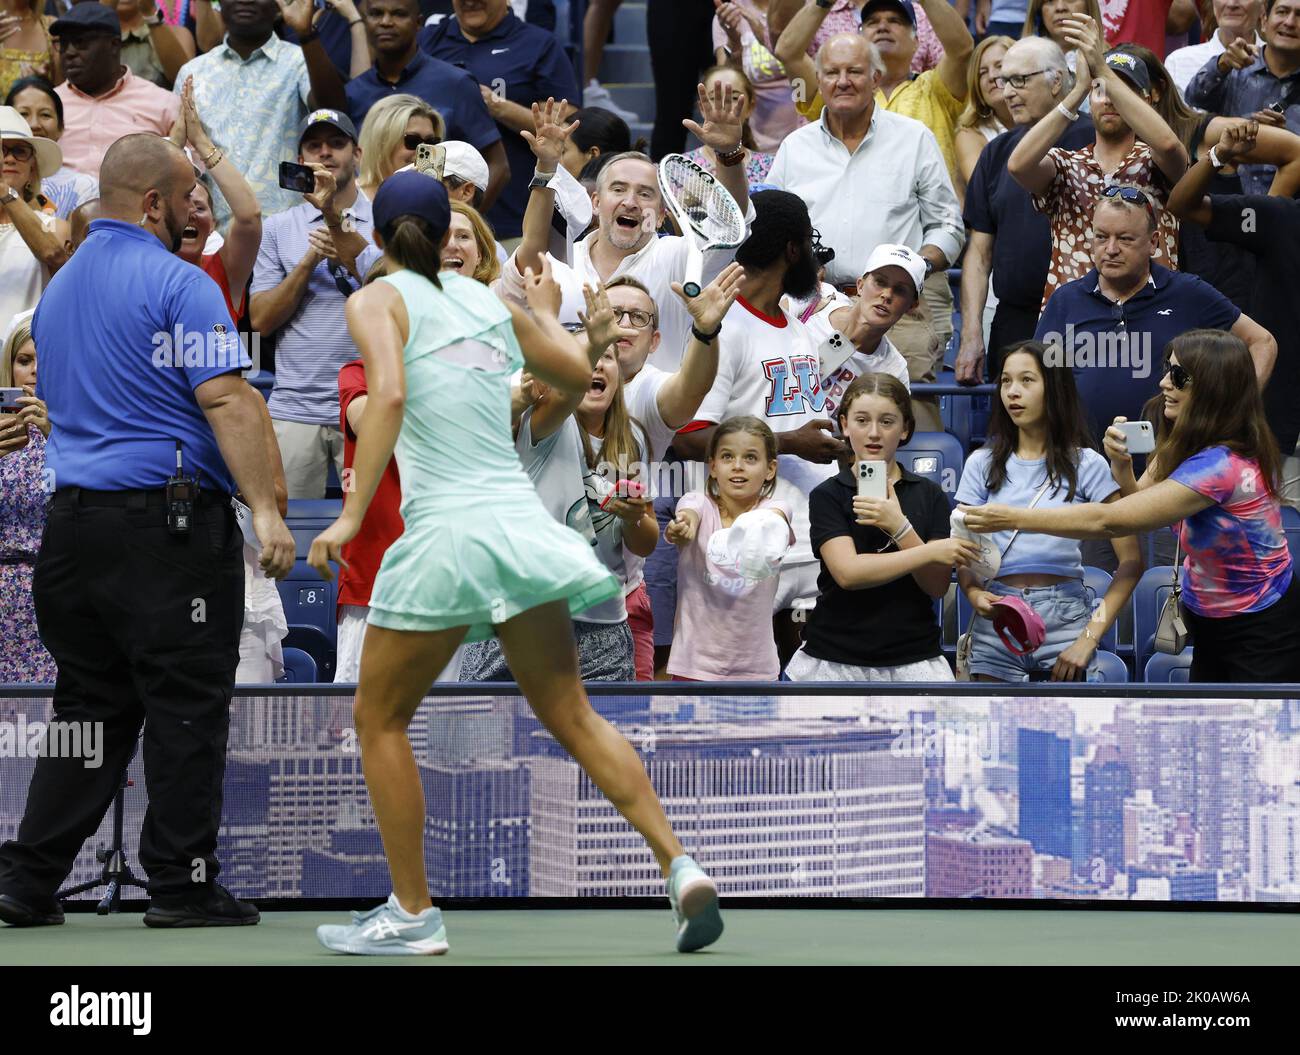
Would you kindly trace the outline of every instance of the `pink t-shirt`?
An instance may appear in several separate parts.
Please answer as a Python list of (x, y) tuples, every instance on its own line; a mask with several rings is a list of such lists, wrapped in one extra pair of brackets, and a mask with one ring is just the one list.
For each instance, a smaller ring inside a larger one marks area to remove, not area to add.
[(66, 82), (55, 89), (63, 104), (65, 131), (59, 142), (65, 167), (98, 178), (101, 162), (109, 147), (120, 138), (132, 133), (152, 133), (164, 137), (169, 135), (179, 110), (180, 97), (136, 76), (125, 65), (122, 78), (105, 94), (93, 98)]
[[(772, 629), (772, 609), (779, 581), (777, 573), (756, 581), (714, 564), (708, 557), (709, 539), (723, 527), (717, 501), (700, 492), (688, 492), (678, 502), (677, 511), (694, 510), (701, 517), (694, 542), (680, 550), (678, 569), (678, 600), (672, 646), (667, 668), (670, 674), (701, 681), (775, 680), (781, 667)], [(791, 511), (783, 501), (767, 499), (754, 508), (780, 512), (789, 523)], [(795, 541), (792, 530), (788, 541)]]

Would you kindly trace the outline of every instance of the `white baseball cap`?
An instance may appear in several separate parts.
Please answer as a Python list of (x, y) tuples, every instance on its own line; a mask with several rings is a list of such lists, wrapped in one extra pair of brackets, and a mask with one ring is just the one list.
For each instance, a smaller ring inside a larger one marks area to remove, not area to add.
[(870, 255), (863, 272), (864, 275), (888, 266), (894, 266), (902, 268), (912, 280), (918, 299), (924, 284), (926, 276), (926, 259), (904, 245), (885, 243), (877, 246)]
[(470, 183), (486, 194), (489, 183), (490, 175), (487, 163), (479, 151), (470, 144), (462, 141), (446, 141), (442, 145), (445, 150), (444, 177), (455, 177), (461, 181)]

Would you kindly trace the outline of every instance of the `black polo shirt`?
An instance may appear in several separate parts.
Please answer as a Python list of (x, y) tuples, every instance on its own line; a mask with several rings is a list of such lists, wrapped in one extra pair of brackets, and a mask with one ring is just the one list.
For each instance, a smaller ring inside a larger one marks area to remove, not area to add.
[[(1051, 256), (1050, 221), (1046, 215), (1034, 210), (1030, 194), (1014, 180), (1007, 170), (1007, 160), (1030, 126), (1022, 126), (1002, 133), (989, 142), (981, 153), (965, 193), (964, 221), (971, 230), (995, 236), (992, 263), (993, 290), (1001, 302), (1038, 312)], [(1094, 128), (1090, 117), (1082, 116), (1067, 129), (1055, 145), (1070, 150), (1081, 148), (1094, 141)]]
[(1294, 451), (1300, 431), (1300, 299), (1297, 295), (1297, 254), (1300, 250), (1300, 201), (1287, 198), (1250, 195), (1211, 195), (1213, 219), (1206, 229), (1208, 239), (1243, 247), (1255, 255), (1257, 262), (1250, 317), (1273, 335), (1278, 345), (1277, 359), (1264, 394), (1266, 413), (1284, 456)]
[[(811, 657), (851, 665), (885, 667), (932, 659), (942, 654), (940, 627), (935, 617), (934, 600), (918, 585), (911, 574), (874, 588), (846, 590), (839, 586), (823, 560), (818, 580), (819, 597), (804, 632), (804, 649)], [(812, 552), (820, 559), (821, 547), (831, 539), (849, 535), (858, 554), (875, 554), (891, 541), (881, 529), (857, 524), (852, 505), (858, 487), (852, 469), (846, 469), (820, 484), (809, 494)], [(902, 476), (893, 486), (902, 510), (923, 542), (948, 537), (951, 508), (947, 497), (938, 485), (901, 468)]]

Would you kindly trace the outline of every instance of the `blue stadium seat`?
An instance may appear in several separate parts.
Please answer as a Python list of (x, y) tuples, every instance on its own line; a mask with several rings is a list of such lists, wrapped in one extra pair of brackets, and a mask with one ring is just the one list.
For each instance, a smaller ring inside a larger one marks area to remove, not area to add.
[(1101, 680), (1106, 683), (1126, 683), (1133, 680), (1127, 666), (1121, 657), (1111, 651), (1099, 650), (1096, 654), (1096, 662), (1098, 663)]
[(1145, 669), (1146, 662), (1154, 650), (1154, 636), (1163, 604), (1171, 593), (1173, 568), (1169, 566), (1158, 566), (1149, 569), (1143, 574), (1133, 593), (1133, 614), (1135, 669)]
[(287, 647), (283, 649), (283, 659), (285, 670), (285, 676), (280, 680), (284, 682), (302, 684), (311, 684), (317, 682), (317, 665), (312, 656), (298, 648)]
[(286, 652), (291, 649), (305, 653), (312, 659), (317, 676), (312, 680), (332, 681), (336, 665), (336, 654), (335, 639), (332, 635), (328, 637), (317, 627), (290, 624), (282, 644)]
[(951, 499), (956, 492), (964, 462), (964, 452), (957, 438), (945, 432), (917, 432), (907, 445), (898, 448), (896, 457), (899, 464), (915, 474), (938, 484)]
[(336, 634), (336, 614), (337, 580), (326, 582), (303, 560), (297, 560), (289, 576), (277, 582), (288, 625), (317, 627), (333, 646)]
[[(1092, 590), (1094, 603), (1100, 602), (1103, 598), (1112, 581), (1112, 576), (1103, 570), (1092, 567), (1084, 567), (1084, 585)], [(1132, 653), (1132, 646), (1120, 646), (1117, 640), (1116, 620), (1101, 639), (1100, 649), (1119, 654)]]
[(1147, 683), (1185, 683), (1189, 681), (1190, 667), (1194, 650), (1188, 646), (1177, 656), (1160, 653), (1154, 653), (1146, 663), (1144, 679)]
[(311, 543), (318, 534), (333, 523), (341, 513), (343, 504), (341, 499), (326, 498), (318, 500), (298, 499), (289, 499), (286, 524), (294, 537), (296, 545), (296, 555), (298, 559), (305, 559), (309, 551)]

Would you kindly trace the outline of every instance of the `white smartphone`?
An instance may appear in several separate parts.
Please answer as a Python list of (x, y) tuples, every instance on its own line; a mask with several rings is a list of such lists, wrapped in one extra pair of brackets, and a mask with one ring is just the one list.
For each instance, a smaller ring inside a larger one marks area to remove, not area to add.
[(1129, 455), (1151, 453), (1156, 449), (1154, 429), (1150, 422), (1142, 420), (1119, 423), (1115, 426), (1124, 434), (1127, 448)]
[(858, 462), (856, 466), (857, 476), (857, 495), (861, 497), (883, 500), (887, 498), (887, 462), (878, 460)]

